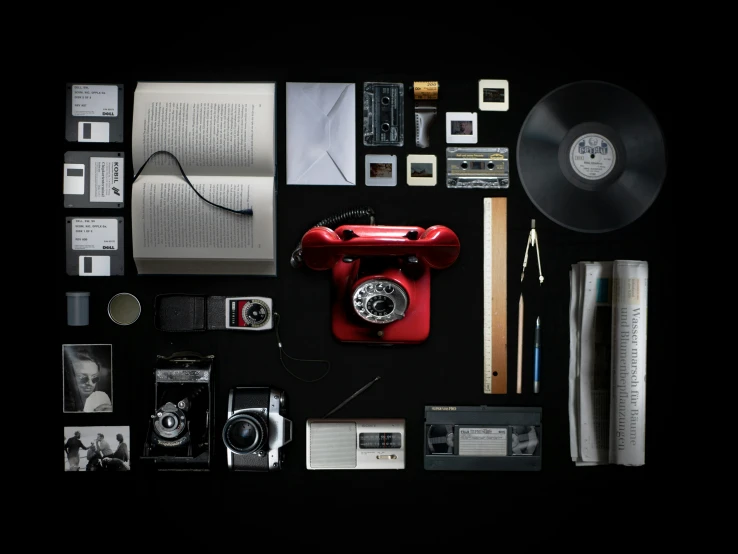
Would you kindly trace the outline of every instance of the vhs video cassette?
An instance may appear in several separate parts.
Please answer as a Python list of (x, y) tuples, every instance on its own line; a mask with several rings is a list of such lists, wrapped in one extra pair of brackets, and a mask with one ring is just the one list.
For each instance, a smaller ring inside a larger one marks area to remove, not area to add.
[(404, 92), (402, 83), (365, 82), (363, 96), (363, 141), (365, 146), (404, 146)]
[(509, 149), (505, 147), (448, 147), (446, 151), (447, 165), (447, 188), (496, 189), (509, 188)]
[(452, 470), (459, 471), (470, 470), (537, 471), (541, 469), (542, 407), (441, 406), (425, 406), (424, 451), (424, 466), (426, 470)]

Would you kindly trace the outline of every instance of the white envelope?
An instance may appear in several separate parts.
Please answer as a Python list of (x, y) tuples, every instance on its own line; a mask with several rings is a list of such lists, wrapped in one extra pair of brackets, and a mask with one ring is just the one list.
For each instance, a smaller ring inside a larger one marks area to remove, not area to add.
[(286, 154), (287, 160), (286, 177), (288, 185), (356, 185), (356, 134), (355, 83), (295, 83), (287, 82), (286, 87)]

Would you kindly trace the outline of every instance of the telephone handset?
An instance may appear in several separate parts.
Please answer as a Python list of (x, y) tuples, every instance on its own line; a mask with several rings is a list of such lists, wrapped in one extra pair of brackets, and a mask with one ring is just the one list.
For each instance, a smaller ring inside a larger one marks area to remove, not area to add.
[(341, 225), (334, 230), (325, 226), (314, 226), (303, 235), (299, 251), (300, 260), (308, 267), (315, 270), (332, 270), (334, 293), (332, 311), (332, 328), (334, 336), (340, 341), (389, 344), (404, 343), (421, 343), (428, 337), (430, 329), (430, 269), (443, 269), (453, 264), (459, 256), (460, 242), (455, 233), (446, 226), (436, 225), (426, 229), (414, 226)]

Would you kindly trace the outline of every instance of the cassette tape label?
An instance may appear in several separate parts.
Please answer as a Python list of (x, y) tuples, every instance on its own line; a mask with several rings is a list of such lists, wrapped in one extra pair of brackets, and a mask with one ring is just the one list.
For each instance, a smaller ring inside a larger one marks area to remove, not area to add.
[(90, 117), (117, 117), (118, 113), (118, 87), (114, 85), (73, 85), (72, 90), (72, 115), (77, 117), (81, 116)]
[(465, 428), (461, 427), (459, 431), (459, 456), (506, 456), (508, 440), (507, 435), (507, 428)]
[(118, 220), (114, 219), (72, 219), (72, 250), (118, 250)]
[(471, 147), (449, 147), (447, 151), (447, 187), (452, 188), (509, 188), (509, 164), (508, 149), (504, 147), (476, 148)]
[(112, 158), (92, 157), (90, 161), (91, 170), (90, 175), (90, 202), (111, 202), (118, 203), (122, 202), (123, 190), (123, 176), (124, 166), (122, 158)]

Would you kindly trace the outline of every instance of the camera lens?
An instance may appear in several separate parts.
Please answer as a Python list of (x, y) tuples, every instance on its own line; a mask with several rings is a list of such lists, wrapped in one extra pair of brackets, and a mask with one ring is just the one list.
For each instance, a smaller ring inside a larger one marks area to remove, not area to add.
[(187, 423), (186, 416), (184, 412), (171, 402), (167, 402), (164, 406), (160, 407), (154, 420), (154, 430), (162, 438), (169, 440), (177, 439), (181, 434), (185, 432)]
[(238, 414), (226, 422), (223, 433), (223, 439), (227, 447), (233, 451), (242, 454), (247, 454), (256, 451), (263, 445), (265, 432), (263, 423), (253, 416), (249, 414)]

